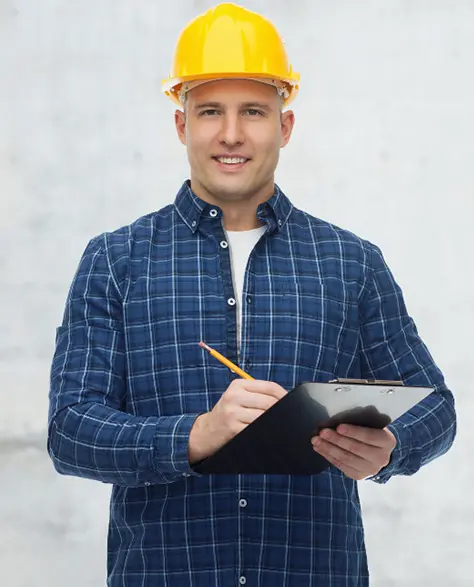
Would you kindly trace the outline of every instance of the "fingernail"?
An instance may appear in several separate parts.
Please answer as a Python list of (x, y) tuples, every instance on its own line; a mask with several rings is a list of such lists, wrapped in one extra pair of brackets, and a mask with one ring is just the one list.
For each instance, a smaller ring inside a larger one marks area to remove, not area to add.
[(318, 437), (317, 436), (313, 442), (313, 446), (319, 446), (321, 443), (321, 439)]

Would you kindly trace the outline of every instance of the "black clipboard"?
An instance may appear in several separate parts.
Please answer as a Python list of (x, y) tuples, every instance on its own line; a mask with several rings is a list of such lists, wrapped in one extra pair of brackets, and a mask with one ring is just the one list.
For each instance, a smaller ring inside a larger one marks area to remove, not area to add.
[(401, 382), (340, 379), (327, 383), (309, 382), (300, 384), (222, 447), (213, 455), (192, 466), (195, 471), (202, 474), (317, 474), (328, 468), (331, 464), (313, 449), (310, 439), (323, 428), (335, 428), (342, 423), (382, 429), (420, 402), (432, 392), (433, 388), (404, 386)]

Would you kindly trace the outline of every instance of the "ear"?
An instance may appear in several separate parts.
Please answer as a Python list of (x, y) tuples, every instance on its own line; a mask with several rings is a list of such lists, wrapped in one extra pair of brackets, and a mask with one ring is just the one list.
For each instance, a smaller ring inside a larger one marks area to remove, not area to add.
[(184, 112), (180, 110), (175, 110), (175, 124), (178, 137), (180, 141), (183, 145), (186, 145), (186, 116)]
[(290, 139), (292, 132), (294, 126), (295, 120), (294, 112), (290, 110), (281, 113), (281, 129), (282, 133), (281, 142), (281, 148), (285, 147), (288, 143)]

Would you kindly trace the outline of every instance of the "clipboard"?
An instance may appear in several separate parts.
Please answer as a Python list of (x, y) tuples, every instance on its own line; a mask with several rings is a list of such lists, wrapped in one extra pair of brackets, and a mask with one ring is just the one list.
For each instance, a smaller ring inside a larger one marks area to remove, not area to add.
[(313, 449), (310, 439), (325, 427), (335, 429), (338, 425), (344, 423), (378, 429), (382, 429), (397, 419), (433, 392), (433, 388), (406, 386), (396, 381), (376, 381), (349, 379), (337, 379), (327, 383), (311, 382), (301, 383), (211, 456), (191, 466), (199, 474), (281, 474), (304, 475), (320, 473), (329, 467), (330, 463)]

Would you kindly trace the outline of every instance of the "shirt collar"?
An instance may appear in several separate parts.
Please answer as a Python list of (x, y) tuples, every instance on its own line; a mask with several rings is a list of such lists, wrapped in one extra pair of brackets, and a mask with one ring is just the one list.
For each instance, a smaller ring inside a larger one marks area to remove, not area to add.
[[(192, 190), (190, 186), (190, 180), (186, 180), (180, 189), (175, 199), (174, 206), (181, 218), (193, 233), (198, 229), (200, 223), (203, 219), (208, 217), (213, 218), (222, 218), (222, 210), (217, 206), (209, 204), (198, 197)], [(256, 215), (259, 220), (270, 224), (270, 232), (278, 231), (282, 230), (291, 213), (293, 206), (290, 201), (285, 195), (279, 187), (275, 184), (275, 189), (273, 195), (265, 202), (258, 206)]]

